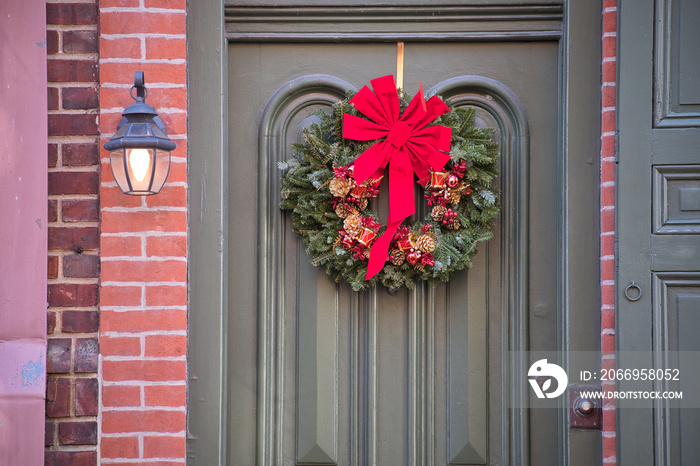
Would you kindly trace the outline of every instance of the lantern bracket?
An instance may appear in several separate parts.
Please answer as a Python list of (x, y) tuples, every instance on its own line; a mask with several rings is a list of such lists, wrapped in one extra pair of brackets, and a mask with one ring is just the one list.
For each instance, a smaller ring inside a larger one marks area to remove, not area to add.
[[(136, 102), (140, 103), (144, 101), (148, 94), (148, 91), (145, 85), (144, 71), (135, 71), (134, 80), (134, 84), (130, 90), (130, 95)], [(136, 97), (134, 97), (133, 91), (136, 90)]]

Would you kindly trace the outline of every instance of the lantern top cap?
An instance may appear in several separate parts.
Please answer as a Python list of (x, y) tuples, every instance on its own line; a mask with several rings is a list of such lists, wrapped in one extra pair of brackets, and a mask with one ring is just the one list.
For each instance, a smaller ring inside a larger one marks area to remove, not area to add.
[[(122, 113), (123, 117), (111, 139), (104, 144), (105, 149), (110, 151), (126, 148), (155, 148), (170, 151), (176, 149), (176, 144), (167, 137), (165, 126), (154, 108), (144, 102), (147, 95), (147, 90), (144, 83), (144, 71), (135, 71), (134, 85), (131, 89), (131, 95), (135, 102), (128, 106)], [(136, 88), (136, 96), (133, 95)]]

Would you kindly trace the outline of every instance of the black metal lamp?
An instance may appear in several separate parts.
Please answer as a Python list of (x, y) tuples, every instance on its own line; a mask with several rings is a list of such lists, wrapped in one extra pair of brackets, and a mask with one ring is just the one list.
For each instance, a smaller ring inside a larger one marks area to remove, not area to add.
[[(104, 144), (104, 148), (110, 152), (110, 163), (113, 175), (118, 185), (125, 194), (134, 195), (148, 195), (157, 194), (165, 183), (170, 168), (170, 152), (176, 148), (176, 144), (167, 138), (165, 126), (153, 107), (145, 103), (145, 99), (148, 93), (144, 83), (144, 71), (135, 71), (134, 85), (131, 89), (131, 95), (136, 102), (127, 107), (122, 114), (123, 117), (110, 141)], [(137, 97), (132, 96), (135, 88)]]

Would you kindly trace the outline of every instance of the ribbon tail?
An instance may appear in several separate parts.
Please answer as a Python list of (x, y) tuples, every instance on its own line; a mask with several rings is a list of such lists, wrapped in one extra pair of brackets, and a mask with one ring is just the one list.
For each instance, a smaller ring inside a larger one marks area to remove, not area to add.
[(386, 231), (375, 241), (370, 250), (366, 279), (369, 280), (382, 270), (387, 259), (390, 245), (396, 231), (401, 222), (388, 224)]
[(389, 203), (388, 222), (389, 224), (402, 221), (415, 213), (414, 187), (413, 184), (413, 170), (409, 154), (404, 147), (398, 150), (395, 150), (389, 162)]
[(390, 191), (388, 221), (386, 230), (374, 243), (370, 251), (366, 280), (370, 279), (382, 269), (387, 259), (390, 244), (399, 225), (409, 216), (415, 212), (413, 181), (413, 173), (410, 162), (410, 156), (403, 149), (395, 150), (389, 164), (389, 187)]

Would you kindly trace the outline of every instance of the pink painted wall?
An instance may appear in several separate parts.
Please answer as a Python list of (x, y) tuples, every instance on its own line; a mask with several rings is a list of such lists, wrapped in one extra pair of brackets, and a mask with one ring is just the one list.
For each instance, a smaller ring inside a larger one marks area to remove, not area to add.
[(47, 122), (46, 31), (45, 0), (24, 0), (20, 1), (0, 1), (0, 239), (0, 363), (0, 466), (31, 466), (43, 464), (46, 356), (47, 238)]

